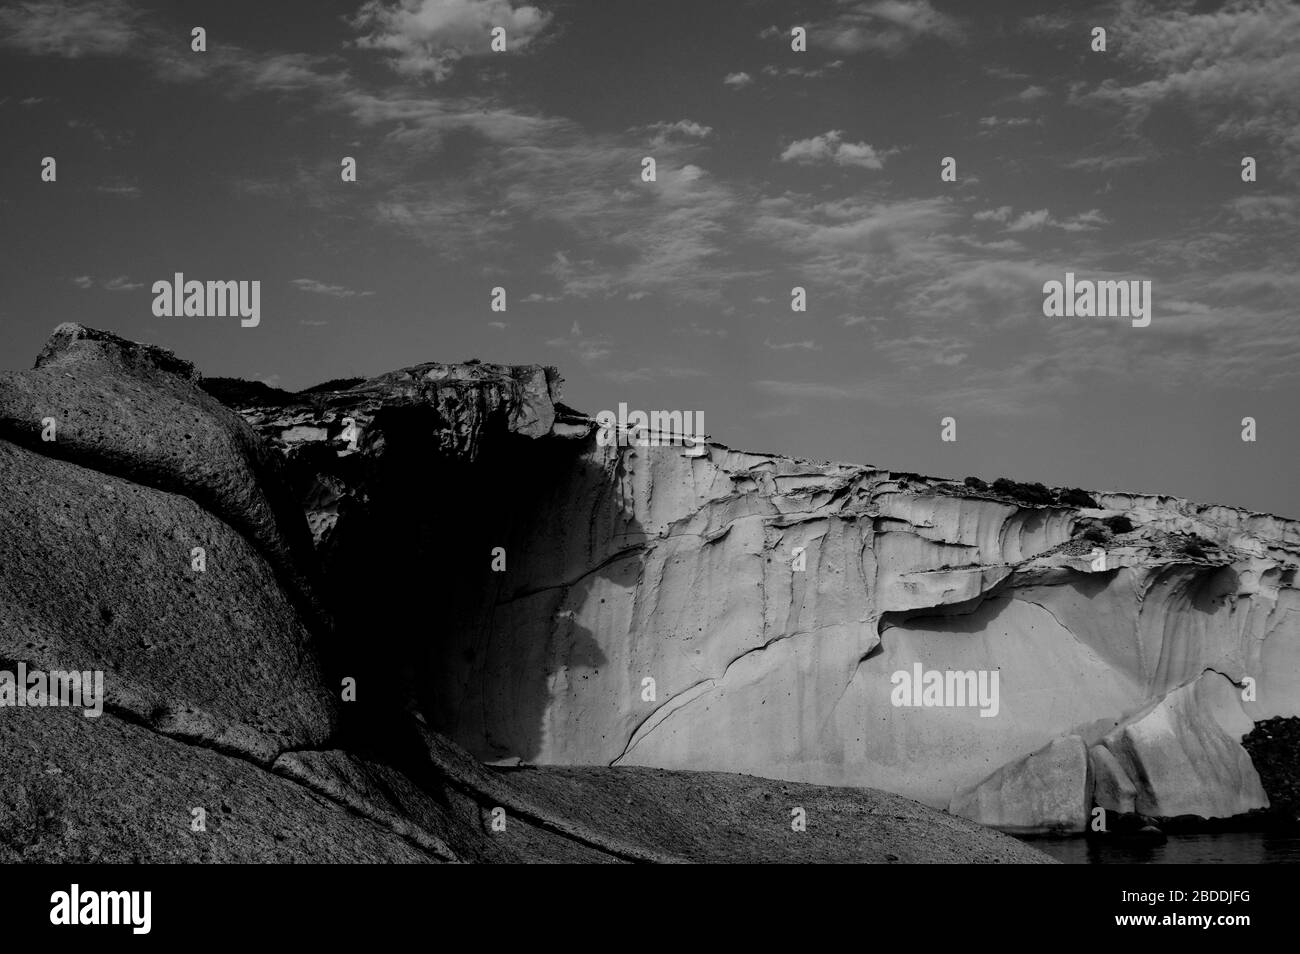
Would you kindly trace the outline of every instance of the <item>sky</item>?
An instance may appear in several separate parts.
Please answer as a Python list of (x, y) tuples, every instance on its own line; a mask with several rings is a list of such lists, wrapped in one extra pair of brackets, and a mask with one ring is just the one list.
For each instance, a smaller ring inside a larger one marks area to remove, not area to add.
[[(288, 389), (425, 362), (470, 360), (558, 366), (567, 404), (590, 413), (615, 408), (697, 410), (712, 438), (732, 447), (931, 474), (1158, 493), (1299, 517), (1297, 399), (1300, 395), (1300, 5), (1281, 1), (1068, 3), (916, 0), (652, 0), (375, 0), (245, 1), (25, 0), (0, 6), (0, 369), (28, 368), (53, 326), (68, 319), (173, 349), (207, 374), (246, 377)], [(260, 281), (261, 323), (251, 328), (230, 317), (155, 317), (153, 283), (179, 272), (188, 279)], [(1151, 282), (1152, 320), (1045, 316), (1043, 284), (1076, 278)], [(343, 156), (356, 159), (357, 182), (341, 178)], [(1242, 181), (1244, 156), (1256, 159), (1256, 181)], [(1255, 418), (1256, 441), (1242, 441), (1243, 417)], [(43, 158), (56, 159), (56, 181), (42, 181)], [(794, 287), (806, 289), (806, 311), (791, 309)], [(491, 309), (494, 287), (506, 289), (506, 311)], [(193, 28), (206, 30), (206, 51), (191, 49)], [(940, 177), (943, 158), (955, 159), (955, 182)], [(504, 28), (506, 50), (491, 50), (493, 28)], [(806, 31), (806, 50), (792, 50), (793, 28)], [(941, 440), (944, 418), (954, 419), (956, 441)], [(642, 178), (644, 158), (655, 159), (655, 182)], [(1094, 27), (1106, 30), (1106, 50), (1094, 50)]]

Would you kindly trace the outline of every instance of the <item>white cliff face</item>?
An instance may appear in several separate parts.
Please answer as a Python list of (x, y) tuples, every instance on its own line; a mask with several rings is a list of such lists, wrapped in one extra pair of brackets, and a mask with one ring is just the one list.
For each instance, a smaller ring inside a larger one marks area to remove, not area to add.
[[(528, 494), (499, 493), (483, 537), (462, 542), (483, 570), (449, 600), (430, 645), (422, 701), (435, 725), (484, 759), (560, 764), (611, 764), (741, 772), (788, 780), (885, 789), (992, 824), (1025, 831), (1082, 830), (1092, 805), (1156, 815), (1228, 816), (1268, 804), (1239, 738), (1259, 719), (1300, 714), (1300, 604), (1295, 586), (1300, 528), (1294, 521), (1167, 498), (1102, 493), (1095, 508), (1032, 504), (953, 483), (844, 464), (817, 464), (712, 445), (699, 457), (676, 447), (600, 447), (589, 422), (548, 405), (509, 416), (530, 423), (511, 450), (514, 482), (534, 480)], [(996, 706), (894, 705), (892, 678), (919, 665), (922, 671), (996, 674)], [(245, 411), (253, 425), (296, 446), (311, 442), (321, 411), (295, 408)], [(366, 420), (377, 422), (356, 453), (379, 460), (388, 435), (372, 388)], [(490, 572), (487, 554), (496, 545), (508, 553), (505, 572)], [(367, 498), (363, 480), (342, 486), (342, 496)], [(1133, 526), (1104, 529), (1101, 520), (1121, 515)], [(344, 414), (349, 398), (341, 392), (328, 413)], [(514, 399), (536, 403), (544, 388)]]

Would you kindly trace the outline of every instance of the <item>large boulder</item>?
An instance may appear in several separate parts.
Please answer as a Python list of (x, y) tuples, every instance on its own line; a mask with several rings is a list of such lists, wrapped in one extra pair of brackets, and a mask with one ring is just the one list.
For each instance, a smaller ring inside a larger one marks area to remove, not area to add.
[(321, 744), (332, 734), (337, 720), (337, 694), (326, 689), (304, 617), (282, 589), (268, 561), (247, 539), (189, 498), (33, 452), (0, 439), (0, 526), (4, 527), (4, 555), (0, 562), (0, 655), (42, 669), (103, 670), (106, 703), (137, 718), (268, 762), (284, 749)]
[(89, 863), (307, 862), (314, 863), (417, 862), (437, 860), (421, 843), (251, 762), (203, 746), (187, 744), (110, 714), (88, 720), (75, 710), (30, 708), (5, 712), (0, 721), (0, 760), (7, 781), (0, 795), (0, 862)]
[[(242, 419), (196, 385), (199, 377), (191, 364), (158, 347), (132, 342), (69, 322), (57, 328), (38, 357), (34, 370), (0, 374), (0, 437), (137, 483), (188, 496), (248, 538), (298, 591), (309, 585), (315, 563), (303, 514), (281, 478), (283, 464)], [(294, 595), (310, 601), (310, 594), (304, 591)]]
[(1208, 818), (1226, 818), (1269, 807), (1269, 799), (1241, 739), (1255, 727), (1243, 709), (1240, 689), (1219, 673), (1209, 671), (1195, 681), (1169, 694), (1146, 714), (1108, 734), (1101, 742), (1134, 785), (1134, 809), (1145, 816), (1170, 817), (1190, 814)]
[(1070, 834), (1084, 832), (1092, 799), (1092, 781), (1089, 771), (1088, 750), (1079, 736), (1068, 736), (1054, 741), (1042, 749), (999, 769), (977, 785), (956, 794), (950, 807), (952, 813), (1003, 830), (1030, 833)]

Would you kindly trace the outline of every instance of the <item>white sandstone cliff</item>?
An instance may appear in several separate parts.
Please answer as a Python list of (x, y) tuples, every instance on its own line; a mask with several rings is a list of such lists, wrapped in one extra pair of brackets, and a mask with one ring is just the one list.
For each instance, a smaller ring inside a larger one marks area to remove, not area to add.
[[(422, 697), (434, 725), (485, 759), (560, 764), (627, 764), (746, 773), (796, 781), (881, 788), (1015, 831), (1082, 830), (1092, 805), (1153, 815), (1233, 816), (1269, 803), (1240, 739), (1259, 719), (1300, 714), (1300, 607), (1296, 587), (1300, 523), (1167, 497), (1099, 493), (1096, 508), (1032, 503), (951, 482), (844, 464), (821, 464), (711, 445), (700, 457), (676, 447), (601, 447), (590, 420), (556, 405), (559, 378), (540, 369), (423, 365), (401, 373), (424, 384), (387, 397), (383, 380), (288, 407), (243, 409), (247, 420), (294, 458), (320, 460), (318, 444), (368, 463), (341, 477), (310, 463), (303, 496), (319, 542), (328, 543), (338, 522), (375, 520), (374, 491), (396, 440), (443, 446), (467, 475), (511, 463), (510, 481), (486, 503), (483, 537), (461, 541), (481, 571), (439, 607), (437, 639), (431, 639)], [(925, 670), (997, 671), (1000, 696), (995, 717), (973, 707), (896, 707), (890, 677), (920, 662)], [(495, 412), (497, 431), (514, 435), (490, 462), (452, 435), (485, 433)], [(407, 434), (411, 401), (439, 409), (420, 435)], [(362, 424), (355, 449), (338, 439), (345, 415)], [(509, 556), (505, 573), (489, 571), (489, 548), (501, 545)], [(1132, 531), (1103, 529), (1102, 519), (1129, 517)], [(471, 390), (456, 369), (469, 367), (480, 391)], [(434, 502), (411, 500), (411, 520)]]

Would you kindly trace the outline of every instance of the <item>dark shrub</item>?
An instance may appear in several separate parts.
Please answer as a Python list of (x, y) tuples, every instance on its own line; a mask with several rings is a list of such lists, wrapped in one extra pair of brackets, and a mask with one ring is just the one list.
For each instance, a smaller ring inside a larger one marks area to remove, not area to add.
[(1096, 525), (1089, 525), (1080, 535), (1082, 539), (1097, 543), (1104, 543), (1108, 542), (1110, 538), (1106, 531)]
[(347, 390), (367, 380), (363, 377), (348, 377), (329, 380), (305, 389), (298, 393), (309, 394)]
[(1130, 519), (1124, 515), (1115, 515), (1104, 519), (1103, 523), (1110, 528), (1113, 533), (1121, 534), (1130, 532), (1134, 530), (1134, 525)]
[(219, 401), (228, 406), (236, 409), (255, 405), (268, 406), (284, 406), (294, 403), (295, 397), (289, 392), (269, 386), (261, 382), (236, 378), (216, 377), (204, 377), (199, 383), (200, 387)]
[(1050, 504), (1055, 501), (1051, 493), (1042, 483), (1021, 483), (1002, 477), (994, 481), (992, 489), (998, 493), (1026, 503), (1035, 504)]
[(988, 484), (980, 478), (972, 476), (967, 476), (964, 481), (965, 486), (981, 491), (986, 491), (988, 488)]
[(1070, 506), (1082, 508), (1096, 508), (1098, 505), (1095, 499), (1083, 490), (1078, 488), (1073, 488), (1061, 492), (1058, 499), (1059, 503)]

